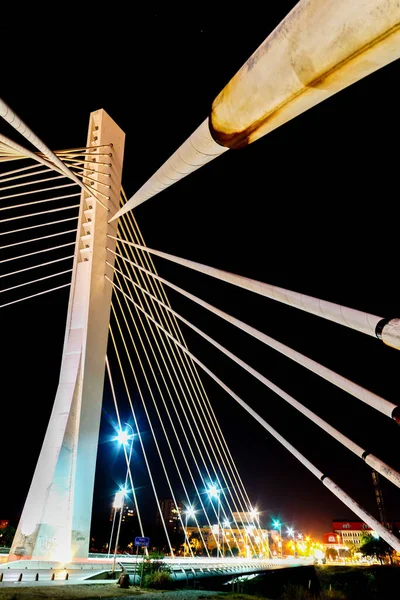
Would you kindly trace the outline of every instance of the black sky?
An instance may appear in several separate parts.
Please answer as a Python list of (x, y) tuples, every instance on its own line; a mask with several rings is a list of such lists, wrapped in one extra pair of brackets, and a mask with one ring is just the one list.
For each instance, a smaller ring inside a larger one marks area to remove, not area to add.
[[(384, 317), (400, 316), (397, 258), (398, 186), (398, 159), (393, 142), (398, 136), (399, 66), (397, 61), (331, 98), (243, 150), (229, 152), (136, 209), (135, 214), (148, 246)], [(91, 14), (25, 14), (16, 32), (12, 15), (3, 21), (13, 46), (3, 52), (0, 95), (51, 149), (84, 146), (89, 113), (103, 107), (127, 133), (123, 184), (130, 197), (207, 116), (213, 99), (295, 3), (271, 2), (260, 12), (255, 3), (242, 5), (240, 13), (226, 15), (196, 6), (191, 14), (172, 9), (130, 9), (130, 14), (112, 5)], [(68, 297), (66, 290), (1, 310), (2, 352), (2, 490), (0, 497), (0, 518), (18, 518), (32, 476), (57, 386)], [(160, 261), (155, 262), (161, 275), (396, 404), (399, 354), (372, 338)], [(328, 531), (334, 518), (352, 518), (352, 514), (282, 447), (206, 377), (202, 377), (250, 496), (266, 515), (279, 516), (289, 524), (312, 533)], [(168, 296), (176, 309), (354, 440), (399, 470), (398, 427), (384, 416), (208, 314), (171, 292)], [(274, 395), (184, 329), (189, 347), (284, 436), (378, 518), (369, 468)], [(105, 450), (104, 442), (110, 431), (111, 408), (107, 386), (100, 449), (99, 476), (105, 487), (99, 491), (97, 510), (101, 513), (109, 500), (115, 456)], [(400, 518), (399, 491), (381, 479), (388, 519)], [(18, 138), (3, 122), (0, 131)]]

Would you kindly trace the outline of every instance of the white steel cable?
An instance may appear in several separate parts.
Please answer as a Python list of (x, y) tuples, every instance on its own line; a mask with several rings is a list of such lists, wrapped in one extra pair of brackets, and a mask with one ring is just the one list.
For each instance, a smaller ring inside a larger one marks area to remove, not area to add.
[(34, 133), (11, 109), (0, 97), (0, 116), (2, 117), (41, 152), (52, 163), (54, 163), (55, 167), (63, 173), (70, 179), (80, 186), (90, 196), (94, 195), (96, 201), (108, 211), (109, 210), (101, 201), (97, 199), (93, 191), (88, 189), (78, 178)]
[(73, 209), (78, 208), (80, 207), (80, 203), (76, 205), (68, 206), (50, 210), (37, 212), (27, 215), (23, 215), (15, 217), (4, 219), (2, 219), (2, 222), (7, 222), (17, 220), (24, 218), (29, 218), (34, 217), (39, 215), (48, 214), (65, 210), (69, 210)]
[(106, 156), (111, 157), (113, 153), (108, 153), (86, 152), (76, 152), (70, 151), (72, 152), (64, 153), (60, 153), (56, 152), (56, 153), (59, 157), (68, 158), (84, 157), (88, 156), (92, 156), (96, 157), (101, 156)]
[[(159, 373), (169, 396), (178, 422), (181, 428), (185, 440), (193, 460), (204, 486), (205, 482), (202, 478), (202, 474), (188, 439), (178, 412), (173, 399), (170, 389), (157, 358), (155, 350), (150, 340), (149, 335), (144, 326), (140, 311), (135, 306), (137, 314), (157, 367)], [(209, 521), (207, 512), (204, 507), (196, 482), (189, 465), (174, 423), (169, 410), (164, 400), (164, 396), (161, 395), (162, 400), (172, 428), (174, 432), (177, 442), (181, 450), (183, 458), (196, 493), (212, 532), (211, 525)], [(162, 359), (174, 391), (177, 397), (178, 392), (162, 353), (157, 340), (152, 332), (153, 337), (155, 341), (157, 349)], [(125, 301), (127, 305), (131, 319), (139, 336), (140, 336), (136, 322), (133, 316), (128, 303), (124, 294)], [(133, 344), (132, 334), (126, 321), (127, 328)], [(141, 342), (144, 350), (146, 349), (142, 341)], [(158, 387), (157, 378), (155, 379)], [(119, 280), (117, 273), (117, 282)], [(214, 533), (212, 533), (216, 542)], [(106, 276), (106, 280), (110, 279)]]
[[(153, 403), (155, 409), (165, 436), (171, 455), (188, 502), (190, 503), (189, 495), (172, 447), (162, 418), (150, 384), (142, 361), (135, 342), (129, 327), (127, 319), (118, 294), (114, 294), (116, 298), (126, 326), (140, 366), (148, 387)], [(152, 374), (154, 380), (165, 408), (168, 411), (162, 390), (149, 357), (135, 320), (133, 320), (134, 325)], [(125, 338), (116, 315), (114, 307), (112, 303), (112, 310), (116, 320), (120, 335), (123, 341), (124, 346), (132, 371), (133, 367)], [(180, 444), (178, 437), (176, 433), (176, 437), (184, 459), (190, 474), (190, 468), (186, 460), (185, 454)], [(205, 549), (208, 555), (208, 550), (200, 529), (199, 528), (200, 535)], [(123, 298), (132, 317), (129, 305), (125, 297)], [(194, 483), (193, 476), (191, 481)], [(205, 514), (207, 519), (207, 514)]]
[(71, 168), (75, 165), (86, 164), (90, 164), (93, 166), (99, 165), (100, 166), (104, 166), (111, 167), (113, 163), (108, 163), (99, 161), (87, 160), (81, 160), (65, 158), (65, 162), (67, 162), (71, 163)]
[[(137, 421), (136, 412), (133, 405), (126, 379), (122, 364), (120, 359), (118, 350), (111, 326), (109, 328), (110, 332), (124, 384), (126, 392), (140, 442), (146, 466), (153, 490), (154, 495), (170, 550), (172, 558), (174, 555), (165, 519), (159, 501), (150, 465)], [(171, 483), (168, 474), (150, 418), (147, 410), (146, 403), (143, 396), (142, 390), (132, 363), (130, 363), (136, 386), (138, 390), (145, 413), (149, 424), (153, 439), (157, 449), (158, 454), (168, 485), (175, 507), (178, 507)], [(183, 524), (179, 510), (178, 517), (183, 528)], [(115, 311), (113, 316), (116, 318)], [(124, 351), (127, 351), (126, 346)], [(129, 353), (127, 352), (128, 358)]]
[(3, 200), (16, 197), (29, 195), (37, 193), (52, 191), (52, 190), (73, 187), (77, 184), (74, 183), (69, 183), (71, 184), (65, 184), (57, 186), (50, 187), (37, 190), (27, 191), (16, 194), (9, 195), (0, 197), (0, 200)]
[(0, 250), (5, 249), (19, 245), (22, 245), (28, 243), (39, 241), (50, 238), (71, 233), (76, 233), (77, 229), (74, 229), (70, 230), (64, 231), (57, 233), (26, 240), (23, 241), (10, 244), (4, 246), (0, 246)]
[[(239, 365), (292, 406), (327, 433), (359, 457), (369, 464), (368, 459), (370, 456), (372, 464), (370, 466), (379, 472), (383, 476), (390, 480), (395, 486), (400, 487), (400, 474), (378, 458), (370, 453), (341, 433), (317, 415), (303, 405), (249, 365), (194, 325), (175, 311), (175, 316), (228, 357)], [(167, 310), (173, 310), (168, 307)], [(156, 301), (161, 302), (157, 298)]]
[[(175, 343), (179, 344), (184, 351), (190, 353), (192, 359), (240, 405), (250, 414), (289, 451), (309, 470), (333, 493), (347, 506), (365, 522), (396, 550), (400, 553), (400, 540), (390, 533), (387, 529), (368, 513), (345, 492), (330, 479), (325, 475), (307, 459), (286, 440), (236, 394), (227, 386), (194, 355), (187, 350), (178, 340), (174, 339)], [(156, 326), (164, 331), (167, 336), (172, 338), (171, 334), (147, 314), (147, 318), (153, 321)], [(112, 283), (110, 279), (106, 276), (107, 279)]]
[[(184, 409), (178, 394), (177, 393), (177, 397), (187, 423), (191, 432), (196, 445), (198, 451), (202, 459), (205, 468), (209, 477), (210, 475), (207, 465), (201, 450), (194, 435), (186, 412)], [(186, 395), (183, 389), (176, 371), (172, 361), (168, 350), (165, 346), (165, 344), (163, 344), (165, 350), (169, 358), (170, 363), (181, 391), (182, 395)], [(203, 443), (203, 444), (211, 464), (210, 457), (208, 453), (207, 446)], [(115, 272), (120, 273), (120, 272), (117, 268)], [(185, 438), (188, 444), (188, 437)], [(213, 465), (215, 474), (216, 473), (214, 465)], [(175, 385), (173, 383), (175, 391), (176, 391)], [(230, 547), (228, 543), (228, 548), (230, 551)], [(149, 305), (147, 302), (147, 304), (149, 310)], [(152, 333), (154, 337), (154, 332), (152, 332)], [(160, 342), (163, 342), (162, 338)], [(191, 456), (194, 456), (193, 452)], [(193, 415), (191, 414), (191, 415), (193, 419)], [(190, 411), (190, 406), (189, 409)], [(211, 446), (211, 441), (210, 444)], [(226, 519), (226, 514), (225, 517)], [(181, 425), (181, 421), (180, 422)]]
[[(1, 173), (0, 174), (0, 181), (4, 181), (3, 178), (9, 175), (13, 175), (13, 174), (29, 170), (36, 168), (41, 165), (36, 164), (35, 160), (35, 164), (25, 167), (5, 172)], [(51, 168), (47, 165), (46, 164), (46, 169), (42, 172), (45, 172), (45, 170), (51, 170)]]
[(6, 277), (14, 275), (30, 270), (50, 265), (54, 263), (74, 258), (74, 255), (70, 256), (69, 256), (57, 259), (37, 265), (33, 265), (33, 266), (21, 269), (13, 272), (0, 275), (0, 278)]
[[(183, 380), (189, 393), (193, 403), (194, 408), (197, 414), (197, 418), (195, 418), (191, 411), (192, 418), (201, 439), (208, 455), (207, 447), (210, 447), (216, 461), (222, 477), (223, 477), (225, 483), (225, 487), (229, 490), (229, 494), (231, 495), (233, 503), (236, 504), (232, 494), (232, 490), (227, 484), (224, 472), (216, 455), (215, 454), (214, 445), (215, 444), (219, 452), (219, 448), (214, 437), (214, 443), (212, 444), (207, 430), (205, 426), (205, 422), (209, 423), (208, 422), (204, 414), (201, 404), (199, 400), (199, 396), (196, 392), (193, 382), (187, 370), (186, 365), (181, 356), (186, 356), (184, 353), (174, 352), (174, 346), (171, 348), (176, 360), (176, 356), (178, 355), (182, 362), (183, 367), (185, 371), (185, 375), (183, 376)], [(172, 314), (168, 311), (162, 311), (159, 304), (152, 302), (153, 306), (158, 314), (163, 316), (169, 329), (168, 321), (165, 315), (170, 315), (170, 322), (172, 322)], [(193, 391), (197, 397), (197, 401), (203, 416), (201, 417), (198, 411), (197, 406), (187, 384), (187, 380), (189, 380), (192, 386)], [(207, 443), (204, 442), (202, 435), (198, 427), (198, 422), (202, 427), (207, 439)], [(125, 222), (126, 224), (126, 228), (132, 240), (134, 235), (130, 229), (129, 223)], [(220, 479), (216, 470), (214, 469), (215, 474), (218, 481), (219, 486), (223, 489), (225, 488), (221, 484)], [(121, 231), (126, 235), (122, 219), (120, 223)], [(233, 513), (224, 492), (223, 491), (229, 510)], [(125, 216), (129, 219), (131, 217), (131, 213), (127, 213)], [(242, 511), (238, 511), (235, 505), (236, 512), (246, 512), (242, 506)], [(144, 282), (146, 286), (146, 280), (143, 278), (142, 282)], [(147, 277), (148, 280), (153, 281), (152, 278)], [(158, 313), (157, 307), (160, 307), (160, 312)], [(142, 270), (147, 274), (146, 268)], [(128, 246), (128, 248), (132, 253), (131, 247)], [(214, 465), (214, 460), (209, 462)], [(188, 403), (189, 410), (192, 411), (190, 406)], [(227, 470), (226, 464), (224, 464), (224, 468)], [(180, 367), (178, 360), (177, 362), (179, 369)], [(153, 293), (155, 288), (152, 285)], [(141, 255), (138, 253), (140, 261)], [(220, 454), (221, 460), (222, 460), (221, 452)], [(212, 436), (211, 427), (210, 429), (211, 434)], [(244, 525), (243, 521), (241, 525)], [(209, 460), (211, 458), (208, 456)], [(233, 518), (233, 519), (235, 523), (235, 519)], [(250, 524), (248, 520), (248, 525)], [(139, 279), (136, 280), (139, 282)], [(143, 256), (147, 256), (146, 254)], [(174, 330), (176, 331), (176, 327)], [(231, 483), (232, 486), (232, 480)]]
[(0, 141), (10, 147), (15, 152), (17, 152), (21, 155), (15, 158), (18, 159), (24, 159), (29, 158), (51, 169), (59, 173), (60, 174), (64, 174), (64, 171), (60, 169), (51, 162), (34, 153), (18, 144), (13, 141), (2, 134), (0, 134)]
[[(0, 186), (0, 192), (5, 191), (3, 190), (18, 188), (35, 185), (35, 184), (56, 180), (60, 179), (64, 179), (68, 178), (64, 175), (60, 175), (58, 176), (53, 176), (51, 177), (38, 180), (21, 183), (9, 185), (10, 186)], [(25, 194), (25, 192), (22, 192), (21, 195)], [(26, 175), (22, 176), (19, 177), (26, 177)]]
[[(204, 458), (203, 453), (193, 429), (191, 422), (186, 410), (184, 408), (180, 395), (177, 395), (178, 401), (197, 450), (202, 460), (208, 476), (212, 480), (207, 462)], [(170, 362), (172, 370), (182, 394), (182, 396), (186, 405), (189, 410), (189, 414), (192, 419), (195, 426), (199, 433), (198, 427), (192, 411), (191, 406), (189, 403), (187, 395), (183, 387), (177, 371), (171, 358), (170, 353), (165, 345), (163, 338), (161, 336), (161, 342), (166, 352)], [(207, 446), (204, 442), (203, 438), (200, 434), (200, 438), (209, 461), (216, 476), (215, 466), (210, 457)], [(220, 505), (226, 519), (225, 507), (221, 504)], [(182, 372), (178, 364), (178, 370), (182, 376)], [(185, 384), (189, 394), (190, 392), (185, 381)], [(146, 303), (149, 309), (149, 304), (146, 298)], [(226, 500), (223, 488), (222, 491)], [(170, 344), (169, 339), (168, 342)]]
[[(155, 399), (153, 391), (142, 360), (136, 344), (132, 335), (130, 334), (131, 341), (133, 346), (142, 372), (145, 380), (159, 420), (180, 481), (188, 503), (190, 503), (189, 495), (180, 469), (177, 461), (166, 429)], [(135, 324), (135, 328), (140, 342), (142, 346), (154, 380), (161, 398), (165, 407), (165, 402), (163, 393), (159, 385), (157, 378), (138, 329)], [(134, 370), (129, 350), (113, 304), (111, 302), (111, 307), (124, 347), (133, 374)], [(130, 331), (125, 313), (118, 294), (114, 294), (128, 331)], [(197, 525), (205, 549), (208, 555), (208, 550), (203, 537), (201, 530)], [(144, 407), (148, 421), (150, 422), (150, 417), (146, 408), (145, 402)], [(118, 350), (113, 339), (118, 360), (120, 362)], [(128, 390), (127, 391), (129, 402), (131, 402)], [(124, 302), (129, 306), (125, 297)], [(153, 435), (153, 428), (151, 424), (151, 430)], [(125, 383), (125, 376), (123, 373), (124, 381)], [(133, 407), (130, 408), (133, 412)]]
[(48, 293), (67, 287), (71, 285), (71, 283), (68, 283), (63, 285), (55, 287), (49, 290), (44, 291), (16, 300), (0, 305), (0, 308), (6, 307), (26, 300)]
[[(170, 416), (164, 396), (153, 367), (141, 335), (135, 320), (132, 319), (132, 315), (129, 304), (124, 296), (125, 302), (129, 312), (137, 334), (150, 368), (151, 372), (174, 432), (186, 466), (194, 487), (198, 495), (199, 500), (207, 521), (208, 516), (202, 503), (201, 497), (198, 492), (197, 487), (184, 451), (172, 420)], [(166, 429), (151, 388), (149, 387), (153, 403), (155, 409), (165, 436), (184, 491), (189, 503), (189, 496), (178, 464), (175, 457)], [(118, 294), (115, 294), (120, 309), (134, 349), (146, 381), (148, 380), (145, 369), (132, 334), (123, 308)], [(123, 341), (127, 356), (132, 368), (131, 360), (131, 356), (127, 349), (127, 345), (121, 328), (117, 319), (117, 323), (120, 335)], [(205, 543), (201, 530), (199, 530), (207, 555), (209, 556), (207, 545)], [(160, 371), (161, 377), (168, 393), (169, 390), (162, 372)], [(158, 368), (160, 366), (153, 350), (153, 354)], [(114, 306), (112, 305), (113, 314), (116, 316)], [(139, 318), (141, 314), (137, 311)], [(208, 522), (211, 528), (209, 520)]]
[[(203, 398), (205, 410), (207, 414), (205, 421), (213, 431), (212, 435), (216, 436), (220, 441), (225, 460), (230, 469), (229, 478), (231, 482), (231, 473), (238, 489), (231, 483), (240, 504), (242, 504), (238, 494), (238, 490), (244, 503), (250, 505), (250, 500), (227, 444), (224, 436), (202, 381), (197, 371), (195, 364), (187, 354), (183, 353), (187, 358), (188, 363), (192, 365), (196, 383), (197, 381), (202, 391), (201, 397)], [(137, 234), (141, 244), (145, 246), (144, 240), (136, 221), (133, 211), (129, 211), (123, 216), (132, 223), (132, 229), (136, 228)], [(151, 270), (155, 273), (157, 273), (151, 254), (146, 252), (142, 255), (149, 258), (146, 264), (151, 266)], [(171, 315), (176, 325), (176, 331), (180, 334), (179, 339), (187, 348), (183, 335), (180, 331), (179, 324), (175, 317)], [(170, 305), (168, 298), (162, 284), (160, 284), (160, 288), (164, 297), (166, 304)], [(127, 201), (126, 194), (122, 188), (122, 195), (124, 200)], [(246, 508), (241, 511), (247, 513)]]
[(84, 147), (75, 148), (67, 149), (63, 149), (54, 151), (54, 152), (57, 156), (67, 154), (71, 152), (83, 151), (88, 150), (96, 150), (100, 148), (108, 147), (112, 147), (112, 145), (110, 144), (104, 144), (102, 145), (96, 145)]
[(68, 222), (74, 220), (76, 220), (80, 217), (78, 216), (74, 217), (58, 220), (46, 223), (31, 226), (14, 230), (7, 231), (5, 232), (1, 232), (0, 235), (6, 235), (23, 232), (31, 229), (43, 227), (50, 226), (61, 223)]
[[(137, 244), (133, 244), (136, 247), (160, 257), (202, 273), (261, 295), (299, 309), (335, 322), (375, 337), (375, 329), (382, 317), (377, 316), (333, 303), (295, 292), (235, 274), (178, 257)], [(126, 240), (118, 239), (121, 243), (132, 244)]]
[[(251, 326), (221, 310), (206, 302), (201, 299), (153, 273), (147, 270), (147, 273), (161, 282), (199, 305), (245, 332), (294, 361), (365, 403), (380, 412), (386, 416), (391, 417), (397, 406), (390, 402), (313, 360), (281, 343)], [(146, 270), (137, 264), (133, 265), (140, 270)], [(128, 260), (121, 255), (119, 258), (126, 261)], [(108, 250), (112, 253), (115, 254), (112, 250)]]
[(57, 196), (52, 198), (25, 203), (6, 207), (2, 207), (1, 206), (0, 211), (9, 210), (20, 208), (27, 206), (31, 206), (36, 205), (41, 203), (45, 203), (69, 198), (76, 197), (80, 196), (80, 193), (76, 194), (70, 194), (61, 196)]
[(101, 185), (106, 188), (111, 189), (111, 185), (109, 184), (104, 183), (98, 180), (83, 174), (79, 174), (77, 175), (82, 177), (82, 181), (84, 179), (86, 179), (99, 185)]
[[(194, 415), (186, 393), (183, 389), (174, 367), (173, 366), (174, 372), (179, 383), (184, 400), (189, 410), (189, 414), (192, 419), (209, 461), (212, 466), (214, 473), (220, 487), (228, 508), (232, 514), (233, 521), (237, 524), (230, 505), (226, 495), (224, 487), (221, 483), (220, 477), (222, 477), (228, 490), (228, 493), (231, 497), (234, 505), (235, 505), (235, 501), (233, 497), (232, 489), (227, 486), (225, 475), (217, 458), (212, 444), (207, 431), (204, 426), (204, 420), (200, 416), (194, 399), (187, 383), (188, 375), (185, 364), (182, 362), (186, 373), (186, 377), (182, 372), (180, 364), (178, 363), (176, 355), (175, 356), (176, 364), (184, 382), (188, 393), (192, 401), (195, 410), (197, 414), (197, 420)], [(211, 460), (210, 453), (209, 455), (208, 446), (211, 450), (220, 470), (221, 475), (219, 476), (215, 467), (215, 461)], [(188, 424), (199, 452), (202, 452), (197, 444), (196, 436), (193, 434), (190, 422), (187, 416), (186, 411), (184, 411), (185, 416), (188, 420)], [(199, 428), (198, 423), (199, 421), (207, 438), (207, 443), (205, 442), (202, 434)], [(171, 351), (174, 355), (174, 348), (171, 344), (168, 338), (167, 339)], [(119, 222), (123, 232), (125, 231), (123, 223)], [(151, 312), (150, 304), (146, 301), (148, 308)], [(195, 391), (192, 381), (191, 380), (193, 391)], [(156, 304), (154, 305), (154, 300), (153, 302), (153, 306), (159, 306)], [(210, 478), (210, 474), (208, 470), (208, 475)], [(133, 272), (134, 276), (137, 277), (135, 273)], [(228, 544), (228, 548), (230, 551), (230, 547)], [(172, 361), (170, 357), (171, 364), (172, 366)], [(243, 520), (241, 525), (244, 525)], [(240, 530), (240, 529), (237, 525), (237, 529)], [(246, 515), (246, 511), (243, 511)], [(166, 351), (165, 345), (163, 344)], [(206, 464), (203, 458), (204, 463)], [(137, 279), (138, 283), (139, 279)], [(162, 344), (163, 340), (161, 340)]]
[[(20, 174), (21, 175), (16, 175), (12, 177), (3, 178), (8, 173), (4, 173), (0, 174), (0, 183), (2, 183), (10, 181), (24, 178), (46, 173), (47, 172), (52, 172), (50, 168), (45, 168), (36, 172)], [(33, 184), (37, 182), (36, 180), (30, 183), (32, 183)], [(37, 167), (37, 164), (33, 166)], [(4, 189), (5, 188), (0, 188), (0, 189)]]
[[(127, 472), (129, 473), (129, 477), (137, 515), (138, 519), (139, 526), (142, 536), (144, 536), (144, 532), (138, 504), (136, 496), (135, 488), (130, 467), (130, 462), (128, 458), (126, 450), (125, 445), (123, 445), (126, 464), (127, 464)], [(120, 416), (113, 383), (110, 369), (109, 364), (108, 357), (106, 354), (105, 362), (112, 394), (115, 409), (119, 426), (119, 430), (122, 431), (122, 426)], [(120, 509), (123, 510), (123, 507)]]
[[(87, 167), (70, 166), (76, 170), (74, 171), (77, 175), (78, 176), (82, 176), (85, 172), (94, 173), (101, 175), (105, 177), (111, 177), (111, 173), (105, 173), (94, 169), (90, 169)], [(92, 164), (96, 165), (96, 162)]]
[[(241, 503), (237, 491), (234, 486), (226, 463), (222, 455), (218, 442), (222, 445), (219, 437), (215, 438), (212, 431), (209, 421), (209, 417), (206, 417), (202, 404), (199, 400), (202, 398), (201, 391), (198, 385), (197, 386), (198, 393), (196, 393), (193, 381), (188, 372), (182, 357), (186, 357), (186, 362), (190, 368), (191, 364), (186, 354), (177, 352), (182, 362), (186, 375), (184, 381), (188, 380), (192, 383), (192, 388), (197, 397), (197, 400), (202, 416), (200, 416), (195, 402), (193, 402), (197, 415), (197, 419), (194, 419), (195, 424), (200, 423), (206, 435), (208, 444), (213, 453), (222, 477), (224, 479), (225, 487), (229, 490), (235, 510), (239, 514), (243, 513), (246, 515), (247, 525), (251, 525), (247, 517), (247, 511), (242, 504), (240, 512), (238, 509), (232, 491), (233, 489), (241, 505)], [(162, 316), (163, 315), (168, 328), (170, 332), (175, 331), (175, 335), (179, 335), (179, 328), (175, 318), (169, 311), (161, 311)], [(129, 212), (124, 215), (127, 220), (128, 218), (129, 223), (123, 219), (120, 221), (121, 233), (125, 232), (123, 225), (124, 220), (131, 239), (133, 240), (134, 236), (134, 227), (132, 223), (133, 217), (132, 212)], [(223, 470), (217, 456), (215, 454), (214, 445), (219, 455), (229, 479), (231, 488), (229, 487)], [(147, 277), (147, 281), (149, 281), (154, 293), (156, 294), (154, 287), (151, 282), (157, 283), (162, 290), (163, 288), (158, 279), (153, 280), (152, 278)], [(214, 444), (212, 444), (209, 438), (208, 431), (214, 439)], [(216, 475), (219, 486), (223, 489), (218, 475), (216, 471)], [(165, 315), (169, 315), (169, 321), (172, 325), (172, 330), (171, 329), (167, 319)], [(142, 255), (138, 252), (138, 256), (143, 265)], [(143, 256), (148, 264), (147, 258), (148, 254), (144, 253)], [(129, 245), (128, 248), (131, 252), (133, 257), (133, 251)], [(228, 509), (233, 513), (227, 500)], [(164, 290), (163, 294), (169, 304)], [(158, 305), (153, 302), (153, 306), (157, 307)], [(209, 427), (207, 432), (205, 424)], [(141, 269), (147, 274), (146, 269)], [(237, 524), (235, 519), (233, 516), (233, 521)], [(182, 333), (180, 333), (181, 338), (183, 339)], [(243, 519), (241, 524), (244, 526)], [(204, 404), (206, 402), (202, 399)], [(139, 229), (136, 225), (138, 232)], [(193, 371), (191, 371), (191, 372), (193, 376)], [(126, 276), (121, 273), (121, 275)]]
[[(190, 430), (200, 457), (208, 476), (211, 479), (209, 470), (203, 454), (199, 446), (191, 428), (190, 422), (185, 411), (184, 411), (182, 403), (180, 399), (179, 393), (173, 380), (168, 366), (163, 355), (159, 346), (157, 339), (154, 334), (154, 331), (150, 328), (155, 342), (163, 360), (165, 368), (166, 368), (181, 409), (183, 412), (186, 422)], [(198, 463), (182, 421), (174, 402), (172, 401), (172, 397), (169, 391), (168, 392), (170, 396), (176, 417), (180, 426), (191, 455), (200, 477), (203, 485), (206, 489), (206, 483), (204, 479), (203, 475), (198, 465)], [(173, 427), (177, 440), (180, 446), (179, 438), (176, 433), (175, 427), (172, 420), (168, 409), (163, 400), (166, 411), (172, 427)], [(190, 471), (190, 475), (193, 483), (196, 487), (195, 488), (202, 507), (203, 507), (203, 504), (193, 477)], [(212, 502), (211, 505), (216, 517), (217, 517), (217, 512), (215, 507)], [(129, 305), (126, 301), (126, 298), (125, 298), (132, 320), (135, 324), (135, 321), (132, 316)], [(157, 359), (155, 356), (154, 350), (152, 349), (159, 371), (160, 369)], [(140, 314), (135, 306), (140, 321), (142, 324), (142, 320)], [(226, 514), (222, 504), (219, 505), (222, 507), (222, 511), (226, 518)], [(164, 350), (165, 349), (168, 356), (170, 356), (167, 349), (163, 343)], [(184, 393), (182, 389), (178, 378), (178, 383), (182, 393), (183, 395)], [(119, 283), (118, 271), (116, 271), (116, 275), (118, 283)], [(175, 373), (171, 359), (170, 359), (172, 369)], [(240, 536), (243, 538), (242, 532), (239, 529)], [(186, 465), (188, 466), (187, 462), (185, 457), (184, 457)], [(146, 334), (146, 337), (148, 337), (146, 332), (144, 328), (143, 328)], [(205, 513), (208, 520), (208, 517), (206, 511)], [(230, 547), (228, 544), (228, 548), (230, 551)], [(166, 384), (165, 379), (163, 384)], [(139, 299), (140, 303), (142, 301)], [(147, 313), (144, 311), (145, 315)], [(209, 524), (211, 528), (211, 524), (209, 523)], [(161, 342), (163, 341), (161, 338)]]
[(64, 271), (53, 274), (40, 278), (33, 280), (17, 285), (4, 289), (0, 289), (0, 293), (4, 293), (21, 287), (39, 282), (48, 279), (68, 273), (72, 272), (72, 268)]
[(60, 245), (55, 247), (47, 248), (42, 250), (36, 251), (22, 255), (6, 259), (0, 261), (0, 264), (24, 258), (42, 253), (51, 251), (65, 247), (73, 245), (75, 245), (75, 241), (71, 242)]

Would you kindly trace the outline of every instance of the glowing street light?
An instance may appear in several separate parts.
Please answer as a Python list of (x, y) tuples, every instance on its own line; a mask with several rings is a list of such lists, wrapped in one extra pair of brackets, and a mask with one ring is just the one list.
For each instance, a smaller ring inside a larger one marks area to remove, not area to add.
[(195, 516), (195, 512), (196, 512), (190, 505), (184, 513), (185, 515), (185, 535), (186, 543), (184, 547), (184, 556), (186, 556), (186, 546), (189, 550), (189, 541), (187, 533), (187, 527), (188, 519), (196, 517)]
[(220, 492), (217, 487), (213, 484), (211, 484), (208, 489), (208, 493), (211, 498), (216, 498), (218, 502), (217, 509), (217, 525), (218, 529), (217, 534), (217, 558), (219, 558), (220, 554), (219, 542), (220, 536)]
[(282, 558), (282, 538), (281, 529), (282, 525), (280, 521), (278, 520), (274, 520), (273, 523), (274, 528), (278, 529), (279, 530), (280, 546), (280, 558)]
[[(253, 521), (257, 527), (258, 533), (257, 537), (255, 535), (255, 540), (258, 545), (260, 551), (260, 539), (261, 541), (260, 535), (261, 529), (260, 522), (259, 518), (260, 512), (257, 508), (258, 507), (250, 507), (250, 515), (253, 520)], [(262, 550), (263, 552), (267, 551), (267, 556), (269, 553), (269, 547), (268, 538), (267, 538), (267, 542), (265, 546), (265, 541), (262, 545)]]
[(292, 528), (287, 528), (287, 535), (288, 535), (293, 538), (294, 538), (294, 529)]
[[(128, 423), (124, 424), (131, 429), (131, 436), (127, 429), (119, 429), (117, 436), (113, 439), (121, 445), (125, 447), (130, 443), (129, 456), (127, 460), (127, 466), (124, 485), (118, 493), (115, 496), (113, 505), (114, 511), (113, 521), (108, 552), (108, 557), (111, 547), (116, 511), (120, 511), (116, 540), (114, 549), (113, 572), (115, 569), (115, 564), (121, 526), (123, 512), (125, 497), (127, 493), (127, 486), (131, 459), (133, 447), (133, 441), (135, 435), (132, 426)], [(126, 456), (126, 451), (124, 447), (124, 453)]]
[(125, 494), (127, 490), (123, 487), (120, 491), (115, 494), (115, 496), (113, 504), (113, 508), (117, 510), (123, 508)]
[(213, 498), (219, 498), (219, 492), (216, 486), (215, 485), (211, 485), (208, 490), (209, 495)]
[(250, 512), (250, 516), (255, 520), (256, 520), (260, 513), (259, 512), (257, 509), (258, 508), (251, 508)]
[(222, 553), (224, 557), (225, 555), (225, 528), (229, 528), (230, 527), (230, 523), (229, 520), (225, 519), (222, 524), (223, 528), (222, 531), (222, 535), (223, 541), (222, 539), (223, 545), (223, 551)]

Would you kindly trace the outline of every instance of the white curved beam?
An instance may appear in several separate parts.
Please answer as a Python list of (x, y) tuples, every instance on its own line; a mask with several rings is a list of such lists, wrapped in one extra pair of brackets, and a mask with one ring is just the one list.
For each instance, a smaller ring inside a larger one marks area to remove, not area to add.
[[(240, 148), (256, 140), (319, 103), (400, 57), (400, 5), (398, 0), (301, 0), (251, 56), (214, 100), (210, 116), (153, 176), (132, 196), (128, 202), (111, 220), (132, 209), (221, 154), (227, 148)], [(201, 143), (197, 147), (197, 137)]]
[(208, 120), (207, 118), (194, 132), (132, 197), (110, 220), (110, 222), (124, 214), (173, 184), (223, 153), (228, 149), (217, 144), (213, 139), (209, 131)]

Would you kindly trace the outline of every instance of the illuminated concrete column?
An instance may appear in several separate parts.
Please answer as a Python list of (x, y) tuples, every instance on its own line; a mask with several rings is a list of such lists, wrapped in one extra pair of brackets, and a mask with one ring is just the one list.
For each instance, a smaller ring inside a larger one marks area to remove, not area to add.
[[(9, 556), (9, 561), (20, 559), (32, 559), (68, 561), (74, 558), (84, 558), (88, 555), (95, 471), (100, 421), (112, 286), (105, 280), (105, 273), (112, 280), (114, 270), (106, 265), (106, 247), (111, 241), (107, 234), (116, 235), (117, 221), (109, 224), (108, 219), (118, 211), (120, 193), (125, 134), (102, 109), (90, 115), (87, 146), (93, 149), (86, 158), (92, 170), (84, 173), (93, 179), (93, 197), (83, 190), (82, 195), (62, 362), (59, 383), (51, 416), (37, 465)], [(96, 202), (94, 196), (98, 197), (108, 210)]]

